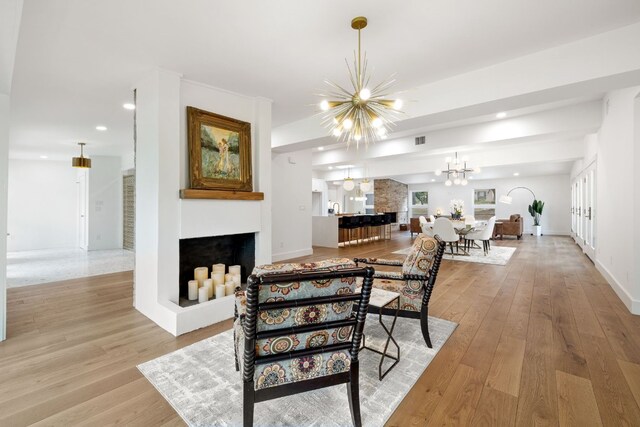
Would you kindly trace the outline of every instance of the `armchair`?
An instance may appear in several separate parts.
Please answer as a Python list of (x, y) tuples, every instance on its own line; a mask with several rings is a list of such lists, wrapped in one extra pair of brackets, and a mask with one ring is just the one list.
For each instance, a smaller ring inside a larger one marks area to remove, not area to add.
[(495, 221), (502, 224), (500, 229), (501, 233), (494, 232), (494, 238), (497, 237), (496, 234), (501, 234), (501, 239), (504, 235), (515, 236), (518, 240), (522, 238), (523, 230), (523, 218), (518, 214), (512, 214), (509, 219), (499, 219)]
[[(375, 258), (354, 258), (355, 264), (381, 265), (401, 267), (401, 272), (379, 271), (374, 274), (374, 287), (392, 291), (400, 294), (400, 310), (398, 315), (402, 317), (420, 318), (422, 334), (428, 347), (432, 348), (428, 327), (428, 305), (435, 282), (445, 248), (446, 243), (437, 236), (431, 237), (420, 233), (415, 240), (410, 253), (404, 261), (379, 259)], [(391, 309), (380, 309), (382, 313), (392, 315)]]
[[(359, 395), (359, 364), (358, 355), (372, 287), (374, 271), (371, 267), (359, 268), (350, 259), (333, 259), (317, 263), (268, 265), (256, 267), (248, 279), (246, 292), (237, 289), (235, 310), (234, 339), (236, 358), (236, 370), (242, 369), (243, 385), (243, 426), (252, 426), (255, 403), (339, 384), (346, 383), (353, 424), (361, 427)], [(361, 291), (356, 293), (356, 282), (363, 284)]]

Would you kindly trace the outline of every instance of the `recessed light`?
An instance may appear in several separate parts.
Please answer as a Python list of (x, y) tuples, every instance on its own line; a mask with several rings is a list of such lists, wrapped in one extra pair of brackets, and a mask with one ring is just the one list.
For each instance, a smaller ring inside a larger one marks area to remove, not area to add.
[(519, 176), (520, 175), (519, 172), (515, 172), (514, 174), (513, 172), (513, 176)]
[(46, 159), (49, 157), (45, 155), (41, 155), (40, 158), (42, 159)]
[(319, 152), (320, 151), (323, 151), (325, 149), (323, 148), (325, 147), (322, 146), (318, 147)]
[(331, 170), (333, 169), (333, 166), (329, 166), (328, 169)]
[(506, 117), (507, 115), (507, 113), (505, 112), (500, 112), (496, 114), (496, 118), (501, 119)]
[(435, 182), (436, 180), (435, 179), (431, 179), (431, 182)]
[(107, 127), (102, 125), (98, 125), (97, 127), (96, 125), (96, 130), (101, 131), (106, 131), (107, 129)]
[(135, 104), (129, 103), (125, 103), (124, 105), (123, 103), (123, 108), (127, 109), (128, 110), (135, 110), (136, 107)]

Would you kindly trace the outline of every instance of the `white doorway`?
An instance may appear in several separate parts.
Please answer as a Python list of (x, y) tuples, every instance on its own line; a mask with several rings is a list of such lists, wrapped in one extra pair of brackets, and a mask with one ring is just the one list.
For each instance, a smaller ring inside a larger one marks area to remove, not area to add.
[(88, 223), (87, 219), (88, 207), (88, 194), (87, 175), (86, 170), (78, 170), (77, 187), (78, 224), (77, 229), (77, 244), (80, 249), (87, 250), (88, 248)]
[(595, 250), (597, 242), (596, 229), (596, 162), (594, 161), (578, 175), (572, 184), (572, 233), (575, 241), (581, 247), (583, 251), (591, 260), (595, 260)]

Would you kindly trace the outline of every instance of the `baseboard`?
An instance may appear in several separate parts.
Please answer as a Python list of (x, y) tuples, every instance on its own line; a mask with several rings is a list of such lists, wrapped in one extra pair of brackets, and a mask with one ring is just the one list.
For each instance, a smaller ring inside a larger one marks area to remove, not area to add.
[(277, 262), (294, 258), (311, 255), (313, 254), (313, 248), (308, 248), (299, 250), (272, 254), (272, 261)]
[(603, 276), (624, 304), (632, 314), (640, 315), (640, 300), (634, 300), (628, 292), (624, 288), (615, 278), (611, 273), (600, 261), (596, 260), (595, 264), (596, 268)]
[[(544, 237), (546, 235), (552, 236), (550, 235), (557, 236), (570, 236), (570, 232), (564, 231), (557, 231), (549, 230), (551, 231), (546, 230), (543, 228), (542, 232)], [(522, 235), (531, 235), (533, 231), (529, 230), (524, 230)]]

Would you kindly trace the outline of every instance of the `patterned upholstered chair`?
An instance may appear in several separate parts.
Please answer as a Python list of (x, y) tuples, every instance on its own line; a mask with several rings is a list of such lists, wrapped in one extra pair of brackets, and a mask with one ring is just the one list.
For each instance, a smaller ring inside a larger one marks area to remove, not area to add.
[[(339, 384), (346, 383), (352, 419), (355, 426), (361, 426), (359, 391), (359, 369), (358, 354), (373, 281), (374, 268), (358, 268), (353, 261), (344, 258), (328, 260), (316, 263), (268, 265), (256, 267), (248, 279), (246, 291), (236, 291), (236, 318), (234, 326), (234, 336), (236, 355), (236, 370), (242, 369), (244, 402), (243, 417), (245, 427), (253, 424), (254, 403)], [(363, 288), (356, 294), (356, 287), (361, 284)]]
[[(374, 277), (374, 287), (400, 293), (400, 311), (398, 315), (403, 317), (420, 318), (423, 336), (428, 347), (432, 348), (428, 327), (428, 305), (445, 248), (446, 243), (437, 236), (431, 237), (420, 233), (415, 240), (410, 252), (405, 261), (389, 260), (373, 258), (355, 258), (354, 261), (359, 264), (395, 266), (402, 268), (400, 272), (384, 271), (376, 271)], [(381, 309), (382, 313), (392, 315), (394, 310), (388, 309)]]

